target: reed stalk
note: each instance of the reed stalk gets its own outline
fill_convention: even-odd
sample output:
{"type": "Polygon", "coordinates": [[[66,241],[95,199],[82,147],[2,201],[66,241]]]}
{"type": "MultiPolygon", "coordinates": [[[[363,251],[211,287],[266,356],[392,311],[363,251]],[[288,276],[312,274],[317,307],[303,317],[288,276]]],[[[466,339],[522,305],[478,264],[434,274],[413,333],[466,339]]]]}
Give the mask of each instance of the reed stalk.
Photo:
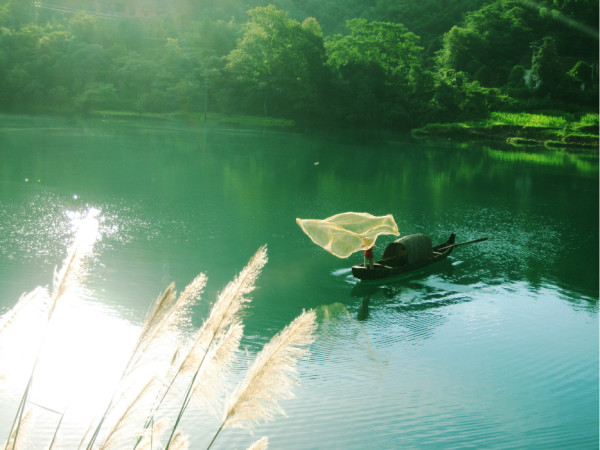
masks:
{"type": "Polygon", "coordinates": [[[143,408],[143,401],[151,390],[157,381],[155,378],[151,378],[140,391],[136,397],[131,401],[119,418],[116,424],[112,429],[99,448],[105,450],[113,448],[120,443],[119,434],[134,421],[139,415],[140,411],[139,410],[141,404],[143,408]]]}
{"type": "MultiPolygon", "coordinates": [[[[185,369],[188,362],[192,355],[201,334],[200,332],[191,347],[186,357],[179,366],[175,374],[167,385],[162,394],[159,394],[155,403],[152,408],[144,425],[144,431],[148,428],[154,420],[154,417],[173,386],[176,380],[185,369]]],[[[182,298],[194,298],[199,297],[207,278],[203,275],[199,277],[184,290],[182,294],[182,298]],[[200,278],[202,281],[202,285],[200,288],[200,278]]],[[[137,439],[133,449],[135,450],[141,442],[143,434],[137,437],[137,439]]],[[[178,348],[173,357],[171,363],[171,367],[176,362],[177,356],[180,349],[178,348]]]]}
{"type": "Polygon", "coordinates": [[[207,278],[204,274],[199,274],[186,288],[178,298],[173,283],[157,298],[147,316],[142,329],[130,358],[125,367],[113,394],[92,435],[86,448],[91,449],[108,415],[114,407],[116,396],[123,382],[135,369],[143,356],[153,344],[170,332],[178,332],[180,328],[189,323],[189,313],[190,309],[205,287],[207,278]]]}
{"type": "Polygon", "coordinates": [[[132,370],[139,360],[140,356],[140,349],[145,346],[147,347],[151,335],[156,335],[157,331],[156,323],[160,322],[159,316],[164,317],[164,311],[168,309],[175,299],[176,295],[173,282],[155,301],[151,310],[147,316],[144,325],[129,359],[125,366],[106,408],[100,418],[86,447],[87,450],[91,450],[107,417],[114,407],[117,395],[125,378],[132,370]]]}
{"type": "MultiPolygon", "coordinates": [[[[7,443],[6,450],[14,449],[17,443],[24,412],[30,393],[36,371],[40,358],[53,314],[60,300],[70,288],[76,285],[76,281],[83,275],[83,266],[84,258],[90,254],[97,235],[97,231],[90,231],[89,226],[86,228],[82,228],[78,234],[69,252],[61,270],[55,273],[53,287],[53,292],[50,302],[47,319],[44,325],[44,328],[27,384],[23,394],[12,425],[9,434],[13,438],[7,443]]],[[[94,216],[90,212],[86,220],[90,224],[94,216]]]]}
{"type": "MultiPolygon", "coordinates": [[[[31,420],[33,413],[33,409],[31,408],[21,417],[20,423],[23,427],[25,429],[31,420]]],[[[14,448],[16,443],[16,436],[17,430],[13,430],[9,436],[9,438],[5,446],[5,448],[9,448],[9,446],[13,446],[10,448],[14,448]]]]}
{"type": "Polygon", "coordinates": [[[160,448],[160,437],[166,430],[168,426],[168,421],[166,418],[156,422],[152,421],[149,427],[145,429],[145,431],[141,438],[140,442],[135,444],[142,450],[151,450],[156,448],[160,448]]]}
{"type": "MultiPolygon", "coordinates": [[[[241,316],[250,301],[248,294],[254,290],[256,281],[267,260],[266,245],[259,249],[246,266],[219,294],[205,321],[191,339],[184,339],[183,330],[190,324],[191,310],[206,285],[206,275],[200,274],[178,297],[173,283],[156,299],[147,315],[137,340],[103,414],[92,423],[81,439],[79,448],[106,450],[123,446],[135,438],[134,448],[151,449],[160,444],[162,431],[171,430],[165,449],[188,449],[188,438],[177,428],[191,401],[198,398],[214,414],[224,393],[224,375],[232,365],[243,334],[241,316]],[[163,376],[142,372],[145,381],[134,380],[130,383],[129,377],[152,358],[154,349],[166,342],[172,343],[172,337],[187,343],[179,345],[160,370],[163,376]],[[177,380],[182,379],[187,383],[178,412],[171,427],[168,416],[157,422],[158,411],[177,380]],[[141,433],[137,430],[139,418],[147,417],[141,433]],[[128,399],[126,393],[133,388],[138,395],[128,399]],[[110,415],[110,428],[103,432],[109,421],[110,415]]],[[[264,347],[244,379],[227,401],[222,421],[209,446],[213,444],[222,430],[231,427],[252,429],[254,423],[262,419],[269,421],[276,412],[285,414],[278,402],[278,398],[293,398],[290,388],[297,378],[297,363],[308,351],[308,347],[313,341],[316,327],[314,310],[303,313],[264,347]]],[[[82,272],[83,247],[76,240],[60,272],[55,272],[52,296],[49,300],[43,338],[61,298],[71,289],[82,272]]],[[[13,450],[21,445],[17,441],[20,434],[25,435],[32,408],[26,414],[27,406],[44,406],[31,403],[29,396],[45,339],[42,338],[6,444],[5,450],[13,450]]],[[[9,314],[4,316],[0,324],[0,337],[32,299],[46,291],[39,289],[22,298],[9,314]]],[[[50,449],[57,447],[59,432],[66,416],[62,411],[50,443],[50,449]]],[[[266,448],[269,440],[265,437],[253,443],[252,450],[266,448]]]]}
{"type": "MultiPolygon", "coordinates": [[[[13,344],[15,339],[20,339],[14,336],[15,331],[18,333],[20,325],[24,320],[29,318],[28,315],[32,309],[39,305],[44,305],[48,300],[48,291],[44,288],[38,287],[32,291],[21,296],[13,308],[0,318],[0,361],[3,360],[5,349],[9,346],[13,344]]],[[[4,382],[8,379],[10,372],[10,364],[2,364],[0,367],[0,394],[4,389],[4,382]]]]}
{"type": "Polygon", "coordinates": [[[58,441],[58,433],[65,415],[66,414],[62,413],[59,421],[56,428],[50,444],[48,450],[53,450],[58,441]]]}
{"type": "Polygon", "coordinates": [[[21,296],[13,308],[3,316],[0,321],[0,337],[10,329],[11,325],[18,321],[20,316],[28,306],[41,296],[47,295],[47,290],[41,287],[38,287],[32,291],[21,296]]]}
{"type": "Polygon", "coordinates": [[[174,435],[174,436],[171,442],[170,447],[172,450],[187,450],[189,447],[189,441],[187,437],[185,436],[183,432],[179,431],[174,435]]]}
{"type": "MultiPolygon", "coordinates": [[[[200,374],[207,356],[215,344],[221,344],[216,347],[222,350],[223,354],[222,360],[229,358],[225,353],[231,354],[237,347],[241,338],[241,325],[239,316],[250,300],[247,295],[255,289],[255,283],[262,269],[267,261],[266,246],[263,246],[256,252],[247,265],[233,281],[229,283],[219,295],[207,319],[199,331],[195,341],[183,362],[178,373],[189,367],[196,367],[187,389],[168,441],[165,448],[168,449],[174,437],[180,421],[190,402],[198,375],[200,374]],[[239,334],[236,345],[232,345],[235,339],[230,342],[228,338],[235,335],[239,334]],[[199,363],[195,364],[190,363],[193,358],[199,358],[199,363]],[[240,329],[238,333],[234,333],[235,329],[240,329]]],[[[221,369],[226,366],[222,364],[221,369]]]]}
{"type": "Polygon", "coordinates": [[[290,387],[297,382],[297,362],[308,353],[308,348],[315,338],[314,333],[316,329],[316,313],[311,310],[301,314],[281,332],[273,337],[263,348],[245,377],[228,400],[222,422],[207,448],[210,449],[222,430],[231,427],[245,428],[251,431],[256,423],[261,420],[267,421],[272,420],[275,413],[286,414],[279,404],[279,399],[294,398],[290,387]]]}
{"type": "Polygon", "coordinates": [[[231,362],[233,353],[239,346],[243,331],[241,324],[232,324],[226,334],[215,346],[214,351],[207,351],[195,371],[188,385],[180,408],[167,443],[165,449],[170,448],[177,433],[178,426],[193,397],[205,394],[209,397],[216,398],[220,391],[218,387],[222,381],[218,378],[227,368],[231,362]],[[206,366],[214,368],[212,376],[205,376],[210,369],[206,370],[206,366]]]}

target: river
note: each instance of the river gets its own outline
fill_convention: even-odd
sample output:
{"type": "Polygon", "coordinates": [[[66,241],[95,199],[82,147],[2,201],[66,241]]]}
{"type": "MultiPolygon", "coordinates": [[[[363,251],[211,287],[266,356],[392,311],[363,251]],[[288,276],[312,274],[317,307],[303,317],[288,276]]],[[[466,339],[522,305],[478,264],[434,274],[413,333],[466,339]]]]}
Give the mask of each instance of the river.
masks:
{"type": "MultiPolygon", "coordinates": [[[[213,448],[245,448],[260,436],[269,435],[271,448],[301,449],[362,448],[599,448],[598,358],[598,160],[556,151],[522,152],[477,145],[415,143],[409,139],[369,144],[339,137],[318,137],[286,132],[221,128],[175,122],[59,119],[0,116],[0,315],[12,308],[22,293],[51,284],[54,269],[61,266],[78,220],[93,211],[99,226],[86,286],[84,316],[90,320],[74,333],[86,333],[94,323],[108,350],[135,334],[152,300],[173,281],[181,290],[200,272],[209,278],[203,297],[210,303],[261,246],[267,244],[269,260],[259,279],[245,323],[240,364],[245,367],[267,341],[305,309],[317,309],[319,327],[309,358],[299,364],[300,383],[294,390],[296,398],[281,403],[287,414],[256,428],[254,437],[243,431],[225,429],[213,448]],[[402,234],[427,233],[436,244],[456,233],[458,242],[487,236],[489,241],[457,248],[447,260],[413,275],[377,283],[357,282],[349,268],[363,260],[360,253],[340,260],[313,244],[297,225],[295,218],[324,218],[346,211],[393,214],[402,234]]],[[[190,437],[191,448],[205,448],[217,421],[191,410],[180,426],[190,437]]],[[[0,388],[0,442],[6,440],[22,389],[0,388]]],[[[64,409],[68,402],[41,392],[58,392],[60,369],[54,379],[38,383],[37,398],[64,409]]],[[[35,437],[47,444],[55,425],[42,418],[35,437]]],[[[56,355],[57,366],[66,367],[81,354],[56,355]]],[[[200,326],[208,308],[204,302],[195,311],[194,326],[200,326]]],[[[5,358],[23,351],[19,340],[3,351],[5,358]]],[[[106,350],[91,348],[80,351],[99,359],[106,350]]],[[[380,237],[376,257],[394,237],[380,237]]],[[[76,436],[66,435],[64,448],[75,448],[76,436]]]]}

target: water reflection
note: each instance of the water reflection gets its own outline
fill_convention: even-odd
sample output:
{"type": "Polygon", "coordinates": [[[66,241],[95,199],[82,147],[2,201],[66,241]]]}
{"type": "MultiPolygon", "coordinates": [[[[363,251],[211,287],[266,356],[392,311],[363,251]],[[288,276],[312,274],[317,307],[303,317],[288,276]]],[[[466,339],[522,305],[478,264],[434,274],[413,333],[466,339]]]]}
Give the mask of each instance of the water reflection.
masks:
{"type": "Polygon", "coordinates": [[[366,297],[361,297],[361,302],[360,307],[357,314],[357,319],[360,321],[364,321],[368,319],[369,317],[370,297],[368,296],[366,297]]]}
{"type": "Polygon", "coordinates": [[[435,330],[447,321],[443,307],[466,302],[473,300],[460,285],[455,284],[450,277],[447,282],[445,277],[452,273],[452,264],[446,260],[435,265],[438,270],[429,268],[418,273],[377,283],[370,282],[358,282],[352,287],[350,295],[355,299],[359,299],[360,303],[353,306],[356,311],[356,320],[363,322],[375,322],[375,327],[387,330],[387,339],[420,343],[435,335],[435,330]]]}
{"type": "Polygon", "coordinates": [[[576,154],[546,149],[542,150],[521,151],[509,150],[499,150],[490,148],[486,148],[488,155],[492,158],[501,161],[506,161],[520,163],[534,164],[542,166],[559,167],[571,167],[582,175],[593,177],[598,175],[598,156],[594,155],[576,154]]]}

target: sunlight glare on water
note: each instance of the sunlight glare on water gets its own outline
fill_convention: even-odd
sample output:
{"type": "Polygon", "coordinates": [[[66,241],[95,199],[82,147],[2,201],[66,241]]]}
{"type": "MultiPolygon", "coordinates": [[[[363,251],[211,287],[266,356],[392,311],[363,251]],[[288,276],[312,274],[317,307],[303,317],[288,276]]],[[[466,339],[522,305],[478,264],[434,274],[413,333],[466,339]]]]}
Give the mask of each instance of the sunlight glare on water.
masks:
{"type": "Polygon", "coordinates": [[[98,263],[94,259],[94,246],[102,237],[102,218],[100,209],[89,207],[86,212],[64,211],[70,225],[73,245],[63,267],[55,275],[56,279],[50,293],[45,289],[39,288],[34,291],[34,299],[25,305],[25,309],[2,330],[2,366],[3,402],[5,411],[17,408],[15,402],[24,390],[24,380],[28,379],[34,364],[35,369],[29,403],[38,407],[36,413],[44,416],[41,423],[56,424],[61,417],[66,428],[79,430],[73,436],[82,436],[85,430],[110,399],[140,329],[122,318],[114,311],[100,303],[92,301],[91,294],[85,287],[85,275],[91,265],[98,263]],[[52,315],[48,321],[49,310],[52,315]]]}

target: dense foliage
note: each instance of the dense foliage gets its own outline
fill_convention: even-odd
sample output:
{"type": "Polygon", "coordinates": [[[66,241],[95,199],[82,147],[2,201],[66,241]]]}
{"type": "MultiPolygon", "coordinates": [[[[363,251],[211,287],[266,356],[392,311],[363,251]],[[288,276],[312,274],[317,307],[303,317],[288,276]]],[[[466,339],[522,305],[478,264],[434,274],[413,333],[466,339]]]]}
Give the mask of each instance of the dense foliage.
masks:
{"type": "Polygon", "coordinates": [[[272,0],[273,6],[262,0],[104,0],[57,0],[52,4],[15,0],[0,0],[0,109],[4,111],[58,111],[84,113],[98,109],[164,113],[173,111],[239,113],[289,118],[307,124],[328,126],[377,127],[402,130],[429,122],[474,118],[496,111],[557,109],[574,112],[598,110],[598,2],[594,0],[497,0],[415,1],[405,0],[272,0]]]}

